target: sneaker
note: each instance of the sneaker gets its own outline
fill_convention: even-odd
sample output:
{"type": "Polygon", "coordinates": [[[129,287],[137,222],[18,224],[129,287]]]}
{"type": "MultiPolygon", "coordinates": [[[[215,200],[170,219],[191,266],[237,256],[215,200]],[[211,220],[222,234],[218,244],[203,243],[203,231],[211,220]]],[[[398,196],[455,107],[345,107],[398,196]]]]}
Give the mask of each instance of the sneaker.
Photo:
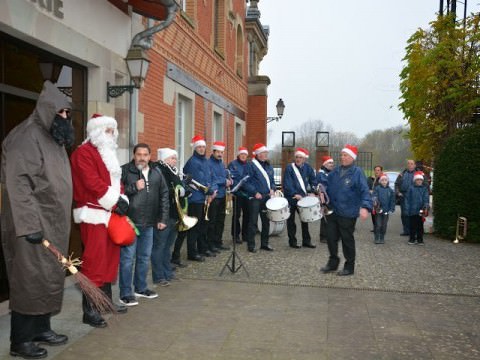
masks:
{"type": "Polygon", "coordinates": [[[169,286],[170,284],[170,282],[164,279],[161,280],[157,282],[155,282],[156,285],[161,286],[169,286]]]}
{"type": "Polygon", "coordinates": [[[120,298],[119,302],[124,305],[127,306],[133,306],[138,305],[138,302],[134,296],[125,296],[127,297],[120,298]]]}
{"type": "Polygon", "coordinates": [[[151,299],[158,297],[158,294],[153,291],[146,289],[146,290],[142,292],[137,292],[136,290],[135,295],[137,297],[141,297],[151,299]]]}
{"type": "Polygon", "coordinates": [[[419,240],[417,243],[417,245],[424,246],[425,245],[423,241],[424,240],[419,240]]]}
{"type": "Polygon", "coordinates": [[[414,240],[409,240],[408,243],[409,245],[413,245],[417,242],[414,240]]]}

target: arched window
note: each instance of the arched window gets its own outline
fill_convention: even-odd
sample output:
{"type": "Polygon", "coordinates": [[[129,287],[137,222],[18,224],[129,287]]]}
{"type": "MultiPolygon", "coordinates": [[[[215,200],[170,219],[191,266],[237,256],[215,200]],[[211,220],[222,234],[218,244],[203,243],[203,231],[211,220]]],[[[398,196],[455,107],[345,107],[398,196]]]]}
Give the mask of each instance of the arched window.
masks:
{"type": "Polygon", "coordinates": [[[215,0],[214,3],[213,23],[214,39],[214,48],[217,52],[223,56],[224,54],[225,30],[225,4],[224,0],[215,0]]]}

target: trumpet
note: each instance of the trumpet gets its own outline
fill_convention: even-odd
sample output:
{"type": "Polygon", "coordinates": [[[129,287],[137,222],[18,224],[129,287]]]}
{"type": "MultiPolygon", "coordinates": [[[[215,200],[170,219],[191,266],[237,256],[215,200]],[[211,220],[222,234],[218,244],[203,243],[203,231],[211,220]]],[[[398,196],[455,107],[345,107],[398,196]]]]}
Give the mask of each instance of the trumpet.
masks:
{"type": "Polygon", "coordinates": [[[188,206],[188,202],[183,209],[180,204],[180,184],[174,190],[176,208],[179,216],[179,219],[176,225],[178,232],[186,231],[190,229],[196,225],[198,221],[198,218],[186,215],[187,210],[188,206]]]}

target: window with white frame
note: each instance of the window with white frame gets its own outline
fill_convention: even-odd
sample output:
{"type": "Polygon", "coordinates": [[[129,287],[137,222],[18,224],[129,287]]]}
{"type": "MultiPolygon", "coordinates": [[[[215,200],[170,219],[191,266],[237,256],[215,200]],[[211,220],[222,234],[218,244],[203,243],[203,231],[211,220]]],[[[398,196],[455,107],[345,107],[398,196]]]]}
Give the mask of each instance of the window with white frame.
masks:
{"type": "Polygon", "coordinates": [[[235,132],[234,136],[235,142],[235,147],[234,149],[235,153],[240,146],[244,146],[243,141],[243,127],[241,123],[236,122],[235,125],[235,132]]]}
{"type": "Polygon", "coordinates": [[[178,94],[177,109],[175,129],[175,142],[176,150],[178,153],[178,163],[177,165],[179,169],[183,168],[184,164],[188,159],[190,155],[190,142],[192,135],[193,122],[192,119],[192,100],[188,98],[178,94]]]}
{"type": "Polygon", "coordinates": [[[213,119],[212,123],[213,127],[212,129],[213,141],[223,141],[223,118],[222,114],[216,111],[214,111],[213,115],[213,119]]]}

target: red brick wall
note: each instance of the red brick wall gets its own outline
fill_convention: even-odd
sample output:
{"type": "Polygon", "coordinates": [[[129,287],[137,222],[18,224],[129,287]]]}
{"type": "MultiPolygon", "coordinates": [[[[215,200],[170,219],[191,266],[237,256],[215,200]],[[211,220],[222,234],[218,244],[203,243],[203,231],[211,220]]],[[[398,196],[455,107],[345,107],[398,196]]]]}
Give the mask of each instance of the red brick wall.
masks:
{"type": "Polygon", "coordinates": [[[252,95],[248,97],[248,104],[249,110],[247,122],[246,135],[246,143],[250,153],[251,152],[254,144],[257,143],[263,143],[267,145],[266,128],[267,100],[267,96],[260,96],[252,95]]]}

